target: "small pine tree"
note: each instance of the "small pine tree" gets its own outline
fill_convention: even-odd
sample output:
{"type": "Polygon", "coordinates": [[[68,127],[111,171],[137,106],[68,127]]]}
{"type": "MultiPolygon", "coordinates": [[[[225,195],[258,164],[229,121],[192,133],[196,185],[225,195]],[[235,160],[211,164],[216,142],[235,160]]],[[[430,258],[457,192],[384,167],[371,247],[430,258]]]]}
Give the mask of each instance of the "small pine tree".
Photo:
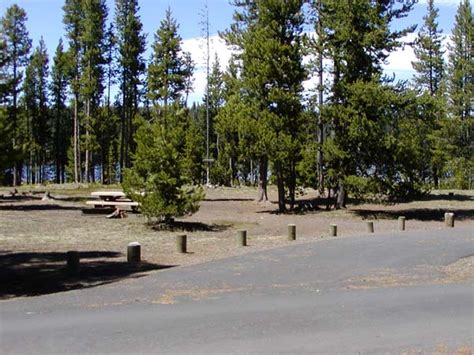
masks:
{"type": "Polygon", "coordinates": [[[199,201],[204,197],[202,188],[189,185],[190,181],[185,173],[185,161],[180,156],[176,143],[177,136],[173,134],[174,130],[167,129],[163,123],[153,123],[143,122],[138,130],[135,138],[137,146],[133,167],[124,171],[124,180],[123,185],[124,191],[134,199],[139,202],[142,213],[151,220],[155,219],[159,222],[167,224],[172,223],[174,218],[194,213],[199,209],[199,201]]]}

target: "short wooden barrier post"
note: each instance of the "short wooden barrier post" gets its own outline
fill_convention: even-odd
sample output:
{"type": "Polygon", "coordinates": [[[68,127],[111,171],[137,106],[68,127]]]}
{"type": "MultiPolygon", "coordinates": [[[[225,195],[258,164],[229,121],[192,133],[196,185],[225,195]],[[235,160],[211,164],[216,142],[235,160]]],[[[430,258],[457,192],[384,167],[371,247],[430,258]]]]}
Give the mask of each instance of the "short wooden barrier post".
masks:
{"type": "Polygon", "coordinates": [[[335,237],[337,236],[337,224],[331,224],[330,226],[329,233],[330,231],[330,236],[335,237]]]}
{"type": "Polygon", "coordinates": [[[374,222],[372,221],[368,221],[367,224],[367,229],[368,233],[374,233],[374,222]]]}
{"type": "Polygon", "coordinates": [[[132,242],[127,245],[127,259],[128,263],[133,264],[140,263],[141,261],[141,244],[137,242],[132,242]]]}
{"type": "Polygon", "coordinates": [[[293,241],[296,240],[296,225],[294,224],[288,224],[288,239],[289,241],[293,241]]]}
{"type": "Polygon", "coordinates": [[[454,227],[454,213],[445,213],[444,217],[445,219],[445,225],[448,227],[454,227]]]}
{"type": "Polygon", "coordinates": [[[239,230],[237,234],[237,244],[242,247],[247,246],[247,231],[245,230],[239,230]]]}
{"type": "Polygon", "coordinates": [[[406,227],[405,224],[406,221],[406,217],[402,216],[401,215],[398,219],[398,228],[400,231],[404,231],[406,227]]]}
{"type": "Polygon", "coordinates": [[[79,252],[77,251],[69,251],[66,253],[67,265],[67,270],[68,274],[73,275],[78,275],[80,270],[80,261],[79,252]]]}
{"type": "Polygon", "coordinates": [[[176,243],[177,251],[180,253],[187,253],[187,237],[185,234],[181,234],[176,236],[176,243]]]}

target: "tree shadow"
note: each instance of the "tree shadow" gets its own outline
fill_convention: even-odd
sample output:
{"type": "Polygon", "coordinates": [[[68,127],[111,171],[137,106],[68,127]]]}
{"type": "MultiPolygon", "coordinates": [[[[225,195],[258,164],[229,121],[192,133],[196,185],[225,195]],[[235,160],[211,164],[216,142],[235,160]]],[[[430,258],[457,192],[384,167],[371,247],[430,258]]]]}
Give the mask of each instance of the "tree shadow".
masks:
{"type": "Polygon", "coordinates": [[[208,224],[199,222],[183,221],[174,221],[170,223],[150,223],[151,228],[155,230],[161,231],[165,231],[180,232],[178,231],[187,232],[222,232],[233,226],[230,224],[208,224]]]}
{"type": "Polygon", "coordinates": [[[370,209],[353,209],[349,211],[363,219],[396,219],[401,216],[405,216],[408,220],[431,221],[443,221],[445,212],[454,212],[456,220],[465,220],[474,219],[474,209],[439,209],[417,208],[411,209],[386,210],[370,209]]]}
{"type": "Polygon", "coordinates": [[[248,201],[254,201],[254,199],[250,198],[206,198],[202,201],[211,202],[231,202],[248,201]]]}
{"type": "Polygon", "coordinates": [[[19,194],[21,195],[7,196],[0,196],[0,203],[16,202],[31,201],[38,201],[42,199],[42,197],[41,196],[37,196],[25,195],[19,194]]]}
{"type": "Polygon", "coordinates": [[[62,292],[77,289],[93,287],[119,281],[129,277],[137,278],[145,276],[145,272],[173,267],[175,265],[162,265],[143,262],[135,266],[122,261],[114,260],[123,254],[116,252],[87,251],[79,252],[80,260],[80,269],[78,274],[71,276],[66,267],[66,253],[54,252],[31,252],[27,253],[6,251],[0,253],[0,277],[2,281],[0,285],[0,299],[5,299],[23,296],[34,296],[62,292]]]}
{"type": "Polygon", "coordinates": [[[63,206],[58,204],[54,204],[48,203],[50,204],[25,204],[11,205],[13,204],[7,205],[0,205],[0,210],[15,211],[38,211],[61,210],[81,210],[85,207],[77,206],[63,206]]]}
{"type": "Polygon", "coordinates": [[[57,196],[55,197],[51,197],[52,199],[57,201],[74,202],[83,202],[88,201],[94,199],[88,196],[57,196]]]}
{"type": "Polygon", "coordinates": [[[461,194],[454,194],[453,192],[451,196],[448,192],[444,194],[430,194],[424,195],[417,199],[419,201],[456,201],[461,202],[470,201],[474,201],[474,196],[465,195],[461,194]]]}
{"type": "MultiPolygon", "coordinates": [[[[292,210],[288,209],[282,213],[277,207],[271,208],[274,206],[278,206],[278,202],[274,201],[267,201],[267,204],[271,204],[270,208],[268,208],[257,211],[257,213],[262,214],[287,215],[298,215],[311,214],[325,209],[327,199],[318,197],[319,198],[303,199],[299,199],[295,202],[295,206],[292,210]]],[[[287,208],[289,204],[287,200],[287,208]]]]}

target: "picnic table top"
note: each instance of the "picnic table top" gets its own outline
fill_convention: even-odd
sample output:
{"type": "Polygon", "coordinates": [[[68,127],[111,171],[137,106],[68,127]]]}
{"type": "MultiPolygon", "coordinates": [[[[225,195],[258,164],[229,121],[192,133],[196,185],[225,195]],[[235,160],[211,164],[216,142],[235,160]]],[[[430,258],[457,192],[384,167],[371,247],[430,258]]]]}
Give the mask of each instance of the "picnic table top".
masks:
{"type": "Polygon", "coordinates": [[[95,192],[91,192],[91,196],[98,197],[126,197],[126,194],[121,191],[93,191],[95,192]]]}

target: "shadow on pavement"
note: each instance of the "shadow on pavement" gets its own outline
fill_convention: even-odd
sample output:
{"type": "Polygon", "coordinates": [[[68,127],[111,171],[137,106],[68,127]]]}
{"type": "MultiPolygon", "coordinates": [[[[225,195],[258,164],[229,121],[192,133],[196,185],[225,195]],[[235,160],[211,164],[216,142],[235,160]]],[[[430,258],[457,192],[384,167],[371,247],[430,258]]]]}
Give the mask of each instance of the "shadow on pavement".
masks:
{"type": "Polygon", "coordinates": [[[84,251],[79,253],[80,257],[80,272],[76,275],[70,275],[66,267],[66,253],[54,252],[35,252],[27,253],[3,251],[0,254],[0,299],[5,299],[23,296],[34,296],[67,291],[76,289],[93,287],[118,281],[131,277],[136,278],[144,276],[144,272],[154,270],[169,268],[174,266],[154,264],[143,262],[134,267],[126,262],[115,260],[123,254],[116,252],[84,251]]]}

